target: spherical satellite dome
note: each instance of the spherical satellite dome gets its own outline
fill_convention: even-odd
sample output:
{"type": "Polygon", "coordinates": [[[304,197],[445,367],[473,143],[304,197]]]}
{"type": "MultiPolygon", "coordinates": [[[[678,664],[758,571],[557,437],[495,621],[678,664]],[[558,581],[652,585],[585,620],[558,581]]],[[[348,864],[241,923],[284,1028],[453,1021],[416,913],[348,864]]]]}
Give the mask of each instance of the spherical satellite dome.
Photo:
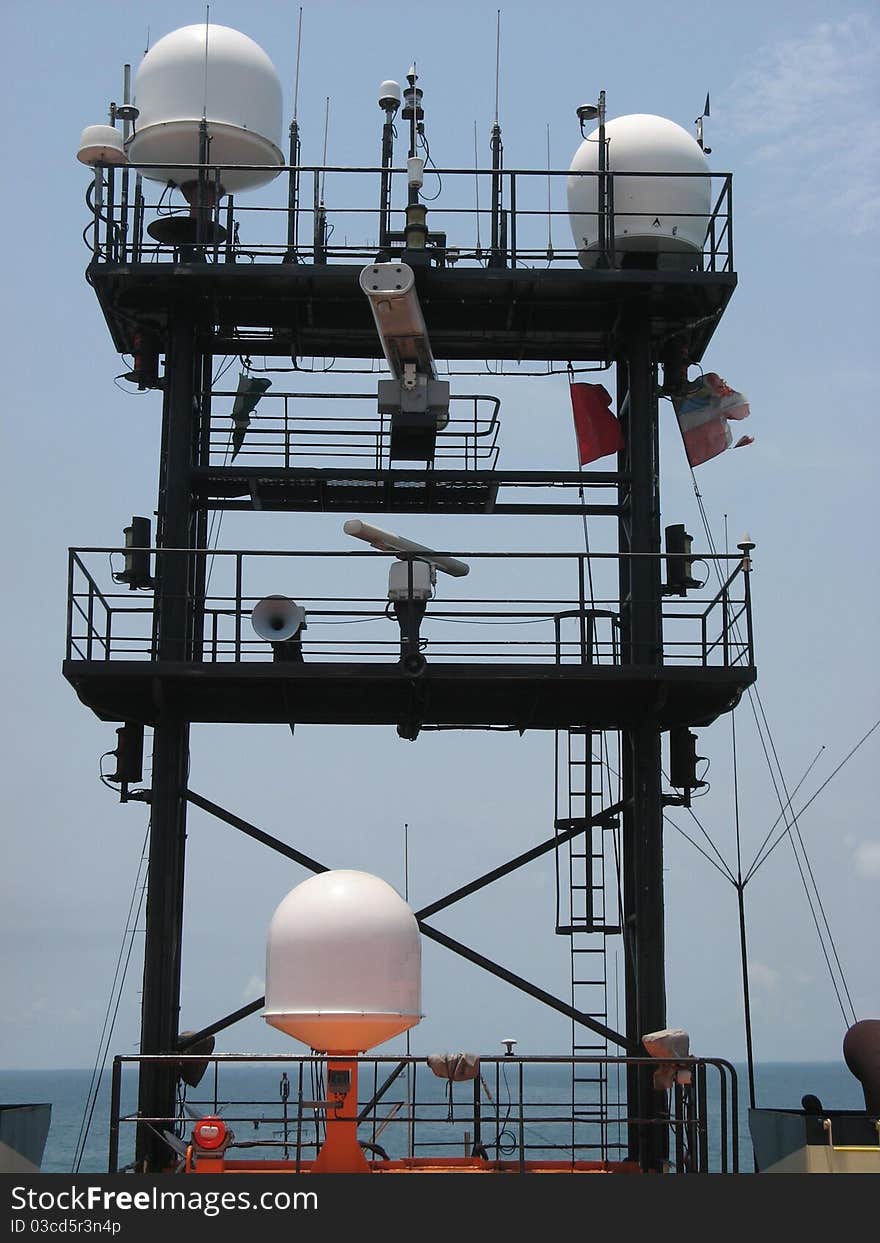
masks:
{"type": "MultiPolygon", "coordinates": [[[[685,129],[665,118],[647,114],[634,114],[613,119],[605,125],[609,172],[613,173],[613,231],[615,252],[626,254],[646,252],[656,255],[656,267],[663,269],[689,269],[695,266],[703,246],[711,210],[711,183],[708,162],[697,141],[685,129]],[[627,176],[631,173],[658,174],[688,174],[692,176],[627,176]]],[[[594,267],[598,259],[599,229],[599,189],[597,176],[568,176],[568,203],[571,226],[581,265],[586,268],[594,267]]],[[[599,132],[597,128],[581,143],[571,163],[570,174],[596,173],[599,168],[599,132]]]]}
{"type": "MultiPolygon", "coordinates": [[[[185,26],[164,36],[147,53],[135,74],[133,99],[139,111],[135,131],[127,148],[131,163],[192,164],[199,163],[199,128],[204,115],[210,140],[209,163],[224,166],[221,177],[224,192],[256,188],[271,181],[284,161],[280,148],[282,125],[282,88],[276,69],[263,49],[246,35],[223,25],[204,24],[185,26]],[[273,169],[253,171],[229,166],[254,164],[273,165],[273,169]]],[[[184,184],[195,179],[184,171],[162,167],[144,172],[145,177],[167,183],[184,184]]]]}
{"type": "Polygon", "coordinates": [[[268,931],[265,1018],[268,1023],[319,1051],[338,1054],[363,1052],[416,1025],[421,1019],[421,960],[419,927],[409,906],[389,884],[374,875],[354,870],[333,870],[311,877],[292,890],[276,909],[268,931]]]}

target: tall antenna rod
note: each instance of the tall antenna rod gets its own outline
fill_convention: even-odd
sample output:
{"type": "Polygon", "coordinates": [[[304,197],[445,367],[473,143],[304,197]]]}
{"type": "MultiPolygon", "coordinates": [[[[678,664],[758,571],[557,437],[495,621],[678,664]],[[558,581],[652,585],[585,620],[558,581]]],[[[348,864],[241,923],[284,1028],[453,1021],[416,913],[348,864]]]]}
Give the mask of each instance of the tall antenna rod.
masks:
{"type": "Polygon", "coordinates": [[[501,11],[499,8],[496,15],[496,56],[495,79],[495,97],[494,118],[496,126],[499,122],[499,105],[500,83],[500,46],[501,24],[501,11]]]}
{"type": "Polygon", "coordinates": [[[207,101],[208,79],[208,54],[210,5],[206,4],[205,31],[205,49],[204,72],[203,111],[203,120],[207,119],[207,101]]]}
{"type": "Polygon", "coordinates": [[[293,122],[296,123],[297,118],[300,65],[301,40],[302,36],[302,21],[303,9],[301,5],[299,8],[295,76],[293,110],[293,122]]]}
{"type": "Polygon", "coordinates": [[[548,121],[546,125],[546,148],[547,170],[547,201],[548,223],[548,235],[547,256],[548,262],[552,260],[554,255],[552,240],[552,198],[551,175],[551,154],[550,125],[548,121]]]}
{"type": "MultiPolygon", "coordinates": [[[[206,212],[208,196],[207,165],[209,157],[210,145],[207,122],[207,106],[210,4],[206,4],[205,29],[205,49],[203,103],[203,113],[199,128],[199,150],[198,161],[199,165],[196,184],[196,243],[200,244],[205,241],[206,223],[206,212]]],[[[212,201],[211,206],[216,206],[212,201]]]]}
{"type": "Polygon", "coordinates": [[[482,252],[480,234],[480,211],[479,188],[479,172],[478,141],[477,122],[475,118],[473,131],[474,145],[475,192],[476,230],[476,256],[479,260],[482,256],[482,252]]]}
{"type": "Polygon", "coordinates": [[[491,237],[489,267],[506,267],[506,230],[502,202],[502,180],[503,148],[499,118],[500,72],[500,22],[501,12],[499,8],[496,19],[496,67],[495,90],[495,117],[491,132],[492,172],[491,207],[491,237]]]}
{"type": "Polygon", "coordinates": [[[325,98],[325,113],[323,143],[322,164],[321,201],[323,205],[324,195],[324,180],[326,171],[328,140],[329,126],[330,96],[325,98]]]}
{"type": "Polygon", "coordinates": [[[314,177],[313,230],[314,262],[322,264],[326,262],[327,248],[327,229],[326,212],[324,204],[324,196],[329,125],[330,98],[328,95],[325,99],[325,111],[322,164],[320,174],[316,172],[314,177]]]}
{"type": "Polygon", "coordinates": [[[289,131],[288,215],[287,248],[284,258],[284,262],[297,262],[298,231],[299,219],[299,170],[301,146],[297,116],[303,8],[299,6],[293,110],[289,131]]]}

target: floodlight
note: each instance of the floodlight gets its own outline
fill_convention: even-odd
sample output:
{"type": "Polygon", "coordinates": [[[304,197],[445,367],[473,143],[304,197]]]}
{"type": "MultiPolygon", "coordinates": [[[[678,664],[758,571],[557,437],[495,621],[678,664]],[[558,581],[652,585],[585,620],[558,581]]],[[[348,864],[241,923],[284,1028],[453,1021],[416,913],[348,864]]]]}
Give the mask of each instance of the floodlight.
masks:
{"type": "Polygon", "coordinates": [[[436,370],[416,289],[413,269],[402,261],[370,264],[361,271],[359,281],[361,288],[368,298],[386,359],[393,375],[399,382],[414,384],[417,372],[436,380],[436,370]]]}

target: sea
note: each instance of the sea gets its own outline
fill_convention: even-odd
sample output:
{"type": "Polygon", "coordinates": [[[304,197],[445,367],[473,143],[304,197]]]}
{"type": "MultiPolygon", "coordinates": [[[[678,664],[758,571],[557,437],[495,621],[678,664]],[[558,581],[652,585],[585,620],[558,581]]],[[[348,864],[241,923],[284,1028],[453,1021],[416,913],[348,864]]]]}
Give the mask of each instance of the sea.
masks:
{"type": "MultiPolygon", "coordinates": [[[[295,1100],[321,1099],[321,1083],[298,1083],[294,1065],[235,1066],[223,1065],[222,1080],[210,1070],[181,1106],[181,1132],[188,1134],[194,1118],[218,1109],[244,1148],[233,1156],[295,1157],[298,1140],[304,1159],[314,1155],[317,1125],[308,1111],[297,1128],[295,1100]]],[[[110,1099],[109,1071],[102,1073],[97,1091],[93,1070],[0,1070],[0,1102],[52,1103],[52,1118],[41,1170],[48,1173],[107,1173],[110,1099]]],[[[526,1143],[528,1158],[563,1155],[558,1150],[571,1142],[570,1108],[572,1087],[567,1067],[530,1064],[522,1097],[538,1103],[521,1112],[517,1067],[486,1065],[481,1096],[481,1139],[491,1154],[515,1159],[520,1141],[526,1143]]],[[[391,1157],[436,1154],[463,1156],[474,1141],[473,1083],[463,1082],[450,1086],[422,1065],[408,1086],[403,1074],[383,1097],[374,1124],[362,1127],[360,1136],[391,1157]],[[409,1101],[418,1120],[413,1128],[406,1120],[409,1101]]],[[[770,1062],[756,1065],[756,1101],[761,1107],[798,1108],[805,1092],[817,1096],[827,1109],[864,1109],[861,1086],[843,1064],[770,1062]]],[[[748,1083],[745,1066],[737,1066],[739,1106],[739,1166],[746,1173],[754,1168],[747,1121],[748,1083]]],[[[136,1110],[136,1073],[127,1067],[122,1078],[122,1114],[136,1110]]],[[[133,1160],[133,1125],[123,1122],[120,1127],[119,1169],[133,1160]]],[[[719,1155],[717,1133],[711,1122],[714,1096],[709,1078],[710,1158],[715,1169],[719,1155]]],[[[588,1124],[579,1125],[578,1141],[587,1139],[588,1124]]],[[[613,1144],[616,1136],[612,1127],[605,1135],[613,1144]]],[[[361,1074],[361,1099],[366,1088],[361,1074]]]]}

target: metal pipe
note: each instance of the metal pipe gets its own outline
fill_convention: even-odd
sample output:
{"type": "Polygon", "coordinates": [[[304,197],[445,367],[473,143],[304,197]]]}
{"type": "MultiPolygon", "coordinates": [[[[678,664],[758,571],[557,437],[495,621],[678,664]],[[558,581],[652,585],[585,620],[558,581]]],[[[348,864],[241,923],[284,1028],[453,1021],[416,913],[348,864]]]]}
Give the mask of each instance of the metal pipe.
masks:
{"type": "MultiPolygon", "coordinates": [[[[130,169],[127,164],[123,169],[122,178],[121,201],[121,226],[122,262],[126,261],[126,244],[128,232],[128,212],[130,169]]],[[[125,64],[123,75],[123,102],[126,106],[130,104],[130,89],[131,69],[130,64],[125,64]]],[[[128,143],[130,129],[130,121],[126,113],[123,119],[123,147],[128,143]]]]}
{"type": "Polygon", "coordinates": [[[144,214],[144,201],[142,187],[142,176],[138,171],[135,181],[134,212],[132,246],[132,262],[139,262],[142,254],[144,214]]]}
{"type": "Polygon", "coordinates": [[[118,1055],[113,1059],[111,1079],[110,1122],[109,1132],[108,1169],[109,1174],[115,1174],[118,1169],[119,1121],[121,1106],[121,1060],[118,1055]]]}
{"type": "Polygon", "coordinates": [[[609,267],[608,240],[608,199],[607,176],[607,151],[605,126],[606,114],[605,91],[600,90],[598,102],[598,133],[599,137],[598,168],[598,215],[599,267],[609,267]]]}
{"type": "Polygon", "coordinates": [[[743,986],[743,1001],[750,1107],[754,1109],[756,1105],[755,1078],[752,1034],[749,981],[744,896],[745,882],[740,878],[736,882],[741,954],[741,967],[743,986]]]}
{"type": "Polygon", "coordinates": [[[290,123],[289,134],[288,206],[287,249],[283,261],[289,263],[298,262],[299,200],[299,192],[301,143],[298,123],[295,116],[290,123]]]}
{"type": "Polygon", "coordinates": [[[385,110],[385,120],[383,125],[382,138],[379,215],[379,248],[382,253],[381,261],[388,257],[386,253],[389,243],[389,235],[391,228],[391,202],[394,128],[393,122],[396,110],[389,106],[385,110]]]}
{"type": "Polygon", "coordinates": [[[500,124],[497,119],[493,123],[490,139],[492,158],[491,199],[490,217],[491,221],[490,248],[489,267],[503,267],[507,266],[501,238],[503,191],[502,175],[503,159],[503,147],[500,124]]]}

